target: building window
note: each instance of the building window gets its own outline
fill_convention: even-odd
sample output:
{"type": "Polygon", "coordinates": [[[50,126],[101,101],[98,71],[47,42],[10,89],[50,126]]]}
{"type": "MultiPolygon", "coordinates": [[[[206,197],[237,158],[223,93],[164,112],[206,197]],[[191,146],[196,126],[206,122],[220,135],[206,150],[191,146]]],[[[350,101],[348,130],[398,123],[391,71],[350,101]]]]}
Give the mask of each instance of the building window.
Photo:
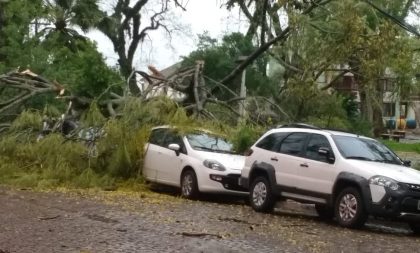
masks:
{"type": "Polygon", "coordinates": [[[406,102],[404,102],[400,104],[400,117],[404,118],[408,117],[407,116],[408,103],[406,102]]]}
{"type": "Polygon", "coordinates": [[[383,116],[386,117],[391,117],[395,116],[395,103],[384,103],[383,108],[383,116]]]}
{"type": "Polygon", "coordinates": [[[383,84],[384,92],[393,92],[395,87],[395,80],[393,79],[385,78],[387,79],[383,79],[383,84]]]}

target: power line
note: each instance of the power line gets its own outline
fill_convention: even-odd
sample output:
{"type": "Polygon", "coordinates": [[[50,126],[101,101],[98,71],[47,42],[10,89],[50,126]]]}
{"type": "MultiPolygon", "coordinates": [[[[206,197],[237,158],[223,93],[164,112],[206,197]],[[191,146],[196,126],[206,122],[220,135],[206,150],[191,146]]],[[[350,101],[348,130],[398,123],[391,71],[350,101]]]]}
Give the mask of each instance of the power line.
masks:
{"type": "Polygon", "coordinates": [[[417,36],[418,37],[420,37],[420,33],[413,27],[402,20],[392,15],[386,11],[382,9],[370,1],[368,0],[364,0],[365,2],[375,9],[380,13],[386,17],[405,30],[417,36]]]}

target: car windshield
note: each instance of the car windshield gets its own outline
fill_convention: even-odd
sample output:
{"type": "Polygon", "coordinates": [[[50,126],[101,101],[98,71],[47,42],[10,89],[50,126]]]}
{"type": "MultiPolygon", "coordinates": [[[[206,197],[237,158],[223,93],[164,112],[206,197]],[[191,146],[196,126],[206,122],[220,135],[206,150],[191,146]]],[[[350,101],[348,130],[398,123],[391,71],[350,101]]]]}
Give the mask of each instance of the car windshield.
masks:
{"type": "Polygon", "coordinates": [[[223,138],[219,136],[213,135],[206,133],[196,133],[192,134],[187,134],[187,139],[192,148],[196,150],[201,150],[214,152],[229,153],[236,153],[232,150],[233,146],[233,145],[223,138]]]}
{"type": "Polygon", "coordinates": [[[350,136],[332,136],[340,152],[344,158],[349,159],[353,159],[369,161],[380,162],[402,165],[401,159],[392,151],[384,145],[376,140],[356,137],[350,136]]]}

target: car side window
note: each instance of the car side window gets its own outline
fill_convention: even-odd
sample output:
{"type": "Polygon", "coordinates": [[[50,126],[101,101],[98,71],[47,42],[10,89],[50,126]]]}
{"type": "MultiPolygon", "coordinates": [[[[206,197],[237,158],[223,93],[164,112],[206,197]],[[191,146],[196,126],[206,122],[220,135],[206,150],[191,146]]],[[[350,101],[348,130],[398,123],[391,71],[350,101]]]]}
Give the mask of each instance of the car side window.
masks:
{"type": "Polygon", "coordinates": [[[257,142],[256,147],[272,151],[276,151],[276,148],[275,148],[278,144],[280,142],[290,133],[283,132],[279,132],[277,133],[273,133],[267,136],[258,143],[257,142]]]}
{"type": "Polygon", "coordinates": [[[149,139],[149,143],[154,144],[160,146],[164,146],[164,139],[168,130],[163,128],[161,129],[157,129],[153,130],[151,134],[149,139]]]}
{"type": "Polygon", "coordinates": [[[164,147],[168,147],[171,144],[177,144],[181,146],[183,145],[182,139],[176,132],[172,131],[168,131],[165,137],[163,144],[164,142],[164,147]]]}
{"type": "Polygon", "coordinates": [[[181,136],[175,131],[173,130],[171,130],[166,132],[165,137],[163,143],[163,147],[168,148],[169,145],[172,144],[177,144],[180,146],[181,150],[180,149],[181,153],[187,154],[186,153],[186,149],[183,141],[181,136]]]}
{"type": "Polygon", "coordinates": [[[308,133],[299,132],[297,133],[293,133],[286,137],[281,143],[279,149],[278,149],[280,153],[282,153],[290,155],[298,156],[302,155],[303,148],[306,140],[308,136],[308,133]]]}
{"type": "Polygon", "coordinates": [[[317,134],[312,134],[306,148],[306,158],[327,163],[328,161],[326,156],[323,156],[318,153],[319,148],[327,148],[330,150],[332,149],[328,140],[325,136],[317,134]]]}

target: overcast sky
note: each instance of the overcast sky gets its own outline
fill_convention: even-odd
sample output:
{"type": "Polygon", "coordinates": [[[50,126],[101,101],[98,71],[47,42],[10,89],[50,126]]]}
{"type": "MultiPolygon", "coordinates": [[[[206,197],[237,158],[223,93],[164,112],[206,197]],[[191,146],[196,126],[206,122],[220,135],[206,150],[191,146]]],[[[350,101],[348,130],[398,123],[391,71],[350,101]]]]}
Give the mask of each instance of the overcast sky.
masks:
{"type": "MultiPolygon", "coordinates": [[[[197,34],[201,34],[207,30],[211,36],[217,38],[221,38],[226,32],[246,31],[247,22],[245,21],[245,17],[241,16],[238,8],[228,12],[225,7],[221,7],[222,0],[181,0],[186,6],[186,13],[179,8],[175,9],[170,18],[176,22],[184,26],[183,33],[174,33],[171,40],[168,37],[163,30],[153,31],[149,33],[150,37],[143,44],[139,45],[134,62],[136,69],[141,70],[146,70],[148,65],[153,65],[159,69],[165,68],[179,61],[181,56],[185,56],[195,49],[197,44],[197,34]]],[[[108,38],[101,33],[96,31],[92,31],[87,35],[97,42],[99,50],[105,57],[108,64],[114,67],[117,63],[117,57],[108,38]]],[[[412,16],[407,20],[410,24],[419,25],[418,17],[412,16]]],[[[103,0],[109,6],[104,8],[113,8],[109,5],[113,0],[103,0]]]]}
{"type": "MultiPolygon", "coordinates": [[[[180,34],[174,33],[171,40],[163,30],[150,32],[150,38],[143,45],[139,45],[134,63],[137,69],[146,71],[147,65],[153,65],[160,69],[165,68],[179,61],[181,56],[185,56],[195,49],[197,44],[197,34],[201,34],[207,30],[212,37],[219,38],[226,32],[243,31],[247,23],[242,20],[238,10],[236,9],[230,12],[227,11],[225,7],[221,7],[221,0],[183,0],[187,4],[185,12],[178,9],[173,12],[171,18],[176,19],[177,22],[183,25],[184,29],[180,34]]],[[[117,63],[117,58],[112,45],[108,38],[98,31],[92,31],[87,35],[97,42],[99,51],[104,55],[109,65],[115,66],[117,63]]]]}

